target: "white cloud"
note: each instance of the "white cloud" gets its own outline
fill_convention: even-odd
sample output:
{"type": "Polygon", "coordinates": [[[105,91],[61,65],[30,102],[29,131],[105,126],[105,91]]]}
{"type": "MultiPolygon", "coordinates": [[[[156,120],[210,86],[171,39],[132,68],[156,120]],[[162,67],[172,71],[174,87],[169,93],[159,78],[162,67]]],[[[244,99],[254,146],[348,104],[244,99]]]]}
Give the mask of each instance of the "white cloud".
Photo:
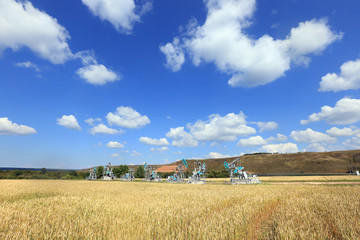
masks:
{"type": "Polygon", "coordinates": [[[329,73],[322,77],[322,79],[320,83],[320,86],[319,91],[332,91],[336,92],[344,90],[355,89],[359,89],[360,87],[360,59],[356,59],[358,60],[345,62],[340,68],[341,71],[339,75],[335,73],[329,73]]]}
{"type": "Polygon", "coordinates": [[[15,66],[20,67],[27,68],[31,68],[35,70],[37,72],[41,71],[40,70],[39,67],[35,64],[29,61],[25,61],[27,62],[20,62],[15,64],[15,66]]]}
{"type": "Polygon", "coordinates": [[[325,146],[323,144],[319,143],[313,143],[309,145],[308,145],[305,150],[305,151],[310,152],[325,152],[326,150],[325,146]]]}
{"type": "Polygon", "coordinates": [[[326,131],[330,136],[338,137],[347,136],[352,136],[360,132],[359,131],[359,130],[346,127],[340,129],[336,127],[332,127],[332,128],[326,131]]]}
{"type": "Polygon", "coordinates": [[[110,135],[117,134],[121,134],[125,132],[123,130],[119,130],[111,128],[103,124],[98,124],[98,125],[91,128],[90,132],[92,135],[99,134],[112,134],[110,135]]]}
{"type": "Polygon", "coordinates": [[[275,23],[271,25],[271,29],[276,29],[281,25],[279,23],[275,23]]]}
{"type": "Polygon", "coordinates": [[[124,146],[123,144],[115,141],[109,141],[106,146],[109,148],[123,148],[124,146]]]}
{"type": "Polygon", "coordinates": [[[188,31],[178,44],[174,38],[174,43],[168,43],[161,47],[167,46],[167,51],[162,50],[168,60],[167,64],[175,70],[180,69],[182,63],[182,52],[186,51],[194,64],[198,66],[202,63],[214,63],[219,70],[225,73],[232,75],[228,83],[232,86],[255,87],[255,86],[264,85],[284,76],[285,72],[290,69],[292,62],[307,65],[310,61],[308,55],[321,53],[328,45],[339,39],[341,39],[342,35],[331,30],[324,19],[301,22],[296,28],[292,28],[289,35],[284,40],[274,39],[268,35],[264,35],[257,39],[254,38],[247,33],[246,28],[251,27],[251,20],[255,11],[256,5],[256,0],[208,0],[204,2],[208,11],[206,19],[203,25],[194,24],[190,24],[188,31]],[[181,61],[173,60],[179,58],[181,61]]]}
{"type": "Polygon", "coordinates": [[[141,154],[143,153],[139,153],[134,150],[133,151],[130,155],[134,157],[139,156],[143,155],[141,154]]]}
{"type": "Polygon", "coordinates": [[[33,134],[37,133],[35,129],[24,125],[19,125],[10,121],[7,117],[3,117],[1,118],[0,119],[0,135],[26,135],[33,134]]]}
{"type": "Polygon", "coordinates": [[[68,45],[67,41],[70,37],[66,29],[58,23],[56,19],[34,7],[31,2],[27,1],[1,0],[0,3],[0,54],[5,48],[10,48],[14,51],[16,51],[23,47],[27,47],[28,48],[41,58],[46,59],[55,64],[60,64],[74,57],[68,45]]]}
{"type": "Polygon", "coordinates": [[[349,147],[355,149],[359,149],[360,147],[360,136],[355,136],[357,137],[354,137],[350,139],[348,139],[345,141],[343,143],[344,146],[349,147]]]}
{"type": "Polygon", "coordinates": [[[183,49],[179,46],[179,39],[175,37],[172,43],[168,43],[164,45],[160,46],[160,50],[166,57],[166,64],[165,66],[172,70],[174,72],[175,72],[180,70],[182,65],[185,61],[185,57],[183,49]]]}
{"type": "Polygon", "coordinates": [[[266,140],[269,141],[287,141],[288,137],[282,134],[279,134],[279,133],[275,136],[277,137],[270,137],[266,140]]]}
{"type": "Polygon", "coordinates": [[[268,122],[256,122],[256,123],[260,129],[259,132],[264,132],[262,131],[266,130],[268,131],[273,130],[278,128],[278,124],[276,122],[272,121],[268,122]]]}
{"type": "Polygon", "coordinates": [[[321,107],[321,112],[317,113],[314,113],[309,116],[308,120],[301,120],[301,124],[305,124],[309,123],[323,120],[330,124],[352,124],[360,121],[360,99],[354,99],[345,97],[345,98],[339,100],[335,105],[335,107],[325,106],[321,107]]]}
{"type": "Polygon", "coordinates": [[[174,152],[174,154],[183,154],[183,152],[181,151],[178,151],[174,152]]]}
{"type": "Polygon", "coordinates": [[[193,124],[189,124],[187,126],[190,130],[190,132],[196,140],[209,141],[232,141],[236,140],[237,136],[244,136],[257,133],[255,129],[246,125],[246,117],[241,111],[239,114],[229,113],[223,117],[218,114],[214,114],[210,115],[208,120],[206,121],[199,120],[193,124]]]}
{"type": "Polygon", "coordinates": [[[169,145],[169,144],[166,138],[154,139],[152,139],[148,137],[140,137],[139,140],[142,143],[149,145],[161,146],[165,146],[169,145]]]}
{"type": "Polygon", "coordinates": [[[224,155],[220,153],[215,152],[211,152],[205,157],[210,158],[227,158],[232,156],[229,155],[224,155]]]}
{"type": "Polygon", "coordinates": [[[91,126],[94,126],[95,122],[101,122],[102,121],[101,118],[97,118],[93,119],[94,118],[89,118],[84,121],[91,126]]]}
{"type": "Polygon", "coordinates": [[[150,123],[149,119],[146,115],[142,115],[130,107],[126,107],[122,106],[117,108],[115,113],[108,113],[106,117],[109,124],[112,125],[116,125],[121,127],[130,128],[139,128],[144,126],[150,123]]]}
{"type": "Polygon", "coordinates": [[[120,80],[120,77],[114,72],[106,68],[104,65],[100,64],[93,64],[91,65],[87,65],[81,68],[76,71],[80,78],[84,79],[88,83],[95,85],[104,85],[109,82],[114,82],[120,80]]]}
{"type": "Polygon", "coordinates": [[[76,119],[75,116],[71,115],[64,115],[60,118],[57,118],[57,124],[65,127],[71,129],[77,130],[81,130],[81,128],[76,119]]]}
{"type": "Polygon", "coordinates": [[[153,152],[157,152],[155,151],[159,152],[162,152],[168,150],[168,147],[164,146],[162,147],[157,148],[153,148],[149,149],[153,152]]]}
{"type": "Polygon", "coordinates": [[[83,4],[87,6],[93,15],[97,16],[101,19],[109,22],[115,27],[117,31],[127,33],[131,33],[133,27],[136,22],[140,22],[140,17],[144,14],[152,9],[152,5],[150,1],[145,2],[143,6],[136,6],[135,1],[133,0],[82,0],[83,4]]]}
{"type": "Polygon", "coordinates": [[[336,141],[336,138],[335,138],[323,133],[315,131],[309,128],[305,129],[307,130],[297,131],[292,131],[290,135],[290,137],[297,141],[298,142],[307,142],[311,143],[320,142],[332,142],[336,141]]]}
{"type": "Polygon", "coordinates": [[[298,152],[298,148],[296,144],[292,143],[282,143],[280,144],[271,144],[263,146],[261,149],[264,151],[272,153],[294,153],[298,152]]]}
{"type": "Polygon", "coordinates": [[[262,146],[267,144],[267,141],[260,136],[255,136],[245,139],[240,139],[237,144],[240,147],[249,147],[258,146],[262,146]]]}
{"type": "Polygon", "coordinates": [[[198,146],[198,141],[195,140],[192,135],[184,131],[184,127],[179,127],[175,128],[170,128],[170,130],[166,135],[167,137],[175,139],[172,141],[172,145],[174,146],[181,147],[194,147],[198,146]]]}
{"type": "Polygon", "coordinates": [[[109,156],[119,158],[121,156],[117,153],[113,153],[109,156]]]}

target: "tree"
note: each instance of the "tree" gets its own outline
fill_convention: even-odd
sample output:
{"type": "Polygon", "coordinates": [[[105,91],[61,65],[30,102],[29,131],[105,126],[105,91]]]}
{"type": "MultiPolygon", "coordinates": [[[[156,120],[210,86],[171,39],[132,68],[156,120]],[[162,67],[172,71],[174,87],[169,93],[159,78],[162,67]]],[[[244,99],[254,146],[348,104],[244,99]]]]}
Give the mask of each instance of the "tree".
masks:
{"type": "Polygon", "coordinates": [[[40,170],[41,174],[45,174],[47,172],[46,168],[41,168],[40,170]]]}
{"type": "Polygon", "coordinates": [[[116,177],[121,177],[122,173],[120,167],[119,168],[115,168],[114,167],[113,172],[116,177]]]}
{"type": "Polygon", "coordinates": [[[129,171],[129,167],[126,165],[120,165],[119,168],[121,172],[122,175],[128,173],[129,171]]]}
{"type": "Polygon", "coordinates": [[[135,177],[138,178],[144,178],[145,176],[145,172],[143,166],[139,166],[136,171],[135,173],[135,177]]]}
{"type": "Polygon", "coordinates": [[[101,178],[103,175],[104,167],[103,166],[98,166],[97,169],[96,173],[97,177],[97,178],[101,178]]]}

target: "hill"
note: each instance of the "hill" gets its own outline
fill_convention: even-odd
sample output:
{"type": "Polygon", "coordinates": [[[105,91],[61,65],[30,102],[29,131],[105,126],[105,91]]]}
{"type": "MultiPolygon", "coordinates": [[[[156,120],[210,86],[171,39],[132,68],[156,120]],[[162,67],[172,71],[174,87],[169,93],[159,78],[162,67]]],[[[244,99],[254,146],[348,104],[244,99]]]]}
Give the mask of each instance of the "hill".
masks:
{"type": "MultiPolygon", "coordinates": [[[[299,174],[344,174],[349,171],[350,164],[350,160],[353,160],[353,157],[357,157],[356,167],[360,170],[360,150],[348,150],[346,151],[316,152],[288,153],[290,154],[279,154],[259,153],[249,154],[239,157],[208,159],[197,159],[201,162],[206,162],[206,172],[214,171],[221,172],[225,171],[224,166],[224,161],[229,163],[237,158],[241,158],[241,164],[245,169],[246,171],[256,173],[262,175],[272,174],[276,175],[299,174]]],[[[172,163],[157,165],[151,165],[160,172],[168,173],[173,172],[178,165],[181,164],[181,159],[172,163]]],[[[196,159],[187,159],[189,167],[187,171],[192,172],[194,168],[194,163],[196,159]]],[[[79,172],[87,172],[91,169],[84,169],[79,172]]],[[[139,165],[128,166],[136,169],[139,165]]],[[[115,165],[112,167],[119,167],[115,165]]]]}
{"type": "MultiPolygon", "coordinates": [[[[246,171],[262,174],[337,174],[349,172],[350,162],[355,155],[357,158],[357,168],[360,169],[360,150],[350,150],[348,151],[316,152],[310,152],[286,154],[268,154],[264,153],[256,154],[249,154],[240,157],[242,166],[244,167],[246,171]]],[[[229,163],[239,157],[232,157],[230,158],[206,159],[198,159],[202,162],[206,162],[207,168],[207,172],[212,170],[215,171],[224,171],[224,160],[229,163]]],[[[158,169],[167,166],[169,167],[179,165],[182,161],[180,160],[173,163],[162,165],[153,165],[158,169]]],[[[189,165],[188,171],[193,171],[195,160],[187,160],[189,165]]]]}

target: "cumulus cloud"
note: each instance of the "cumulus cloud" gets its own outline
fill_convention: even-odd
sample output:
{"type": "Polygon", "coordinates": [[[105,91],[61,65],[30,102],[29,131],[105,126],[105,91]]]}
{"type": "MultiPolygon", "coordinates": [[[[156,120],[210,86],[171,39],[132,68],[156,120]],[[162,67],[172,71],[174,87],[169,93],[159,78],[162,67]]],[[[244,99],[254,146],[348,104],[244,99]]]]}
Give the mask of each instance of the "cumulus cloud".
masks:
{"type": "Polygon", "coordinates": [[[193,124],[189,124],[187,126],[190,130],[190,132],[196,140],[209,141],[232,141],[236,140],[237,136],[244,136],[253,134],[257,133],[255,129],[251,127],[246,125],[246,117],[244,113],[240,112],[239,114],[231,113],[224,116],[220,116],[219,114],[214,114],[210,115],[208,120],[206,121],[199,120],[193,124]]]}
{"type": "Polygon", "coordinates": [[[215,152],[211,152],[205,157],[210,158],[227,158],[232,156],[229,155],[224,155],[220,153],[215,152]]]}
{"type": "Polygon", "coordinates": [[[352,136],[358,133],[360,132],[358,131],[360,130],[356,129],[345,127],[341,129],[336,127],[332,127],[332,128],[326,131],[330,136],[338,137],[347,136],[352,136]]]}
{"type": "Polygon", "coordinates": [[[143,154],[138,152],[137,153],[134,149],[130,155],[131,156],[135,157],[140,156],[143,154]]]}
{"type": "Polygon", "coordinates": [[[67,41],[70,37],[66,29],[58,23],[56,19],[50,16],[46,13],[34,7],[30,1],[0,0],[0,54],[5,48],[10,48],[14,51],[16,51],[23,47],[27,47],[37,55],[42,58],[50,61],[55,64],[60,64],[74,57],[68,45],[67,41]]]}
{"type": "Polygon", "coordinates": [[[344,90],[355,89],[359,89],[360,87],[360,59],[358,59],[354,61],[348,61],[341,65],[340,70],[340,74],[333,73],[329,73],[322,77],[322,79],[320,83],[320,86],[319,91],[332,91],[336,92],[344,90]]]}
{"type": "Polygon", "coordinates": [[[91,128],[90,132],[92,135],[99,134],[111,134],[109,135],[117,134],[121,134],[125,132],[123,130],[119,130],[111,128],[103,124],[98,124],[98,125],[91,128]]]}
{"type": "Polygon", "coordinates": [[[65,127],[71,129],[77,130],[81,130],[81,128],[76,119],[75,116],[71,115],[64,115],[60,118],[57,118],[57,124],[65,127]]]}
{"type": "Polygon", "coordinates": [[[278,124],[276,122],[272,121],[268,122],[256,122],[256,123],[260,129],[259,132],[264,132],[262,131],[266,130],[268,131],[273,130],[278,128],[278,124]]]}
{"type": "Polygon", "coordinates": [[[109,148],[123,148],[124,146],[123,144],[115,141],[109,141],[106,146],[109,148]]]}
{"type": "Polygon", "coordinates": [[[287,141],[288,137],[282,134],[279,134],[279,133],[275,136],[277,137],[270,137],[266,140],[269,141],[287,141]]]}
{"type": "Polygon", "coordinates": [[[326,106],[321,107],[321,111],[319,113],[315,113],[311,114],[307,120],[301,120],[301,124],[307,124],[311,122],[321,121],[323,120],[330,124],[339,124],[343,125],[348,124],[352,124],[360,121],[360,99],[356,99],[350,98],[344,97],[346,98],[341,99],[336,103],[334,107],[326,106]]]}
{"type": "Polygon", "coordinates": [[[97,118],[93,119],[94,118],[89,118],[84,121],[91,126],[94,126],[95,122],[101,122],[102,121],[101,118],[97,118]]]}
{"type": "Polygon", "coordinates": [[[19,125],[10,121],[7,117],[4,117],[0,118],[0,135],[26,135],[33,134],[37,133],[35,129],[34,128],[23,125],[19,125]]]}
{"type": "Polygon", "coordinates": [[[88,83],[95,85],[104,85],[109,82],[112,82],[120,80],[120,76],[119,76],[114,72],[105,67],[104,65],[100,64],[94,64],[90,65],[87,65],[77,70],[76,72],[80,78],[84,79],[88,83]]]}
{"type": "Polygon", "coordinates": [[[130,128],[140,128],[150,123],[149,119],[146,115],[142,115],[132,108],[131,107],[127,107],[121,106],[116,109],[116,112],[112,113],[112,112],[108,113],[106,117],[109,124],[112,125],[116,125],[121,127],[130,128]]]}
{"type": "Polygon", "coordinates": [[[142,143],[149,145],[161,146],[165,146],[169,145],[169,143],[166,138],[154,139],[152,139],[148,137],[140,137],[139,140],[142,143]]]}
{"type": "Polygon", "coordinates": [[[240,147],[247,147],[262,146],[267,144],[267,141],[260,136],[255,136],[245,139],[240,139],[237,144],[240,147]]]}
{"type": "Polygon", "coordinates": [[[36,71],[37,72],[41,71],[40,70],[39,67],[35,64],[29,61],[25,61],[27,62],[20,62],[15,64],[15,66],[20,67],[26,68],[30,68],[36,71]]]}
{"type": "Polygon", "coordinates": [[[313,143],[309,145],[308,145],[305,150],[305,151],[310,152],[325,152],[326,150],[325,146],[323,145],[325,144],[317,143],[313,143]]]}
{"type": "Polygon", "coordinates": [[[155,148],[153,148],[149,149],[153,152],[162,152],[168,150],[168,147],[164,146],[163,147],[155,148]]]}
{"type": "Polygon", "coordinates": [[[213,63],[220,71],[232,75],[228,83],[232,86],[253,87],[269,83],[283,76],[290,68],[292,63],[308,65],[310,61],[309,55],[321,53],[326,47],[335,41],[341,39],[342,34],[333,31],[324,19],[315,19],[299,23],[297,27],[292,28],[288,36],[284,39],[275,39],[266,34],[257,39],[254,38],[247,33],[246,29],[251,26],[251,22],[256,6],[256,0],[206,0],[207,16],[203,25],[199,25],[195,23],[189,25],[188,30],[179,42],[175,37],[173,42],[160,46],[161,51],[166,55],[167,64],[171,69],[176,71],[180,69],[183,62],[182,57],[185,50],[191,59],[194,65],[198,66],[202,63],[213,63]]]}
{"type": "Polygon", "coordinates": [[[343,145],[349,148],[359,149],[360,147],[360,136],[356,136],[350,139],[347,139],[347,140],[343,142],[343,145]]]}
{"type": "Polygon", "coordinates": [[[83,4],[87,6],[93,15],[94,15],[105,21],[109,22],[115,27],[117,31],[127,33],[131,33],[133,27],[136,22],[140,22],[140,17],[144,14],[152,9],[152,5],[150,1],[145,2],[142,6],[136,6],[135,1],[133,0],[82,0],[83,4]]]}
{"type": "Polygon", "coordinates": [[[296,144],[292,143],[282,143],[280,144],[272,144],[266,145],[261,148],[261,150],[272,153],[294,153],[298,152],[298,148],[296,144]]]}
{"type": "Polygon", "coordinates": [[[182,65],[185,61],[185,57],[183,49],[179,46],[179,42],[180,42],[178,38],[174,38],[174,39],[172,43],[168,43],[162,46],[160,46],[160,50],[166,57],[166,64],[165,66],[172,70],[174,72],[178,71],[180,70],[182,65]]]}
{"type": "Polygon", "coordinates": [[[297,141],[298,142],[307,142],[311,143],[320,142],[332,142],[336,141],[336,138],[335,138],[323,133],[315,131],[309,128],[305,129],[307,130],[296,131],[292,131],[290,135],[290,137],[297,141]]]}
{"type": "Polygon", "coordinates": [[[198,146],[198,141],[193,138],[193,136],[184,130],[184,127],[178,127],[176,128],[170,128],[170,130],[166,135],[166,137],[171,138],[173,138],[172,144],[173,146],[182,147],[194,147],[198,146]]]}

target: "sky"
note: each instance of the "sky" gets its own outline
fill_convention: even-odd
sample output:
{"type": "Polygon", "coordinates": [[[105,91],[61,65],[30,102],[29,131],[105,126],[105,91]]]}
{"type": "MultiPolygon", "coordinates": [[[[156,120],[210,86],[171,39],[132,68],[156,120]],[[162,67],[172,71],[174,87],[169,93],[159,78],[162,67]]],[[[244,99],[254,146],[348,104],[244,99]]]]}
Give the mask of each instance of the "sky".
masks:
{"type": "Polygon", "coordinates": [[[206,0],[202,1],[186,0],[34,0],[30,1],[0,0],[0,166],[7,167],[85,168],[104,164],[165,164],[184,158],[221,158],[257,152],[285,153],[334,151],[360,148],[360,28],[359,1],[353,0],[338,1],[332,0],[276,0],[206,0]]]}

